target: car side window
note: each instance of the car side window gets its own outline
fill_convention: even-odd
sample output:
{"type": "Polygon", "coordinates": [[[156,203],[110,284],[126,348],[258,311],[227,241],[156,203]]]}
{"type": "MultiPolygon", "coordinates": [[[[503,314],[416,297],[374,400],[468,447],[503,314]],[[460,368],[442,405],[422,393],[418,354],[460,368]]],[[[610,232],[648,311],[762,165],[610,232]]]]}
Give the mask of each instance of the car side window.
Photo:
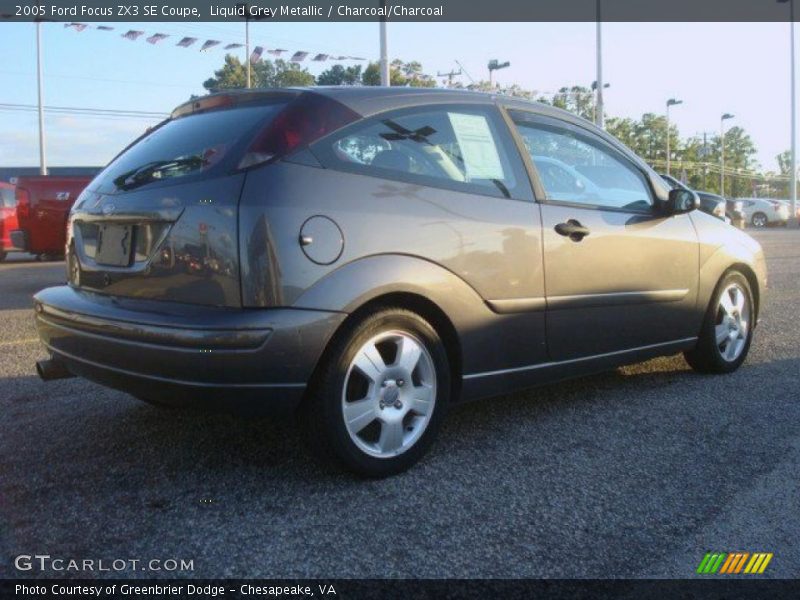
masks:
{"type": "Polygon", "coordinates": [[[324,141],[321,148],[315,148],[327,166],[375,176],[411,181],[425,185],[442,186],[462,191],[504,197],[531,199],[530,187],[524,176],[520,176],[523,166],[516,151],[498,133],[502,124],[495,115],[481,108],[426,107],[389,113],[352,126],[324,141]]]}
{"type": "Polygon", "coordinates": [[[584,134],[570,128],[527,119],[515,112],[514,122],[539,176],[540,181],[546,194],[546,200],[579,204],[600,208],[610,208],[624,210],[649,210],[653,203],[651,192],[642,173],[600,139],[596,139],[588,133],[584,134]]]}

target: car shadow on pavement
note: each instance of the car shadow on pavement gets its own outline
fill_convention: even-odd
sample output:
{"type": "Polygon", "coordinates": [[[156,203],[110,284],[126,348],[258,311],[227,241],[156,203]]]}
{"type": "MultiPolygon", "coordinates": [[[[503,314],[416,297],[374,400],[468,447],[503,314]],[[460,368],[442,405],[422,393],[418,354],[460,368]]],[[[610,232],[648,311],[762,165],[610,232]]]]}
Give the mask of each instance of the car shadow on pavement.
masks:
{"type": "MultiPolygon", "coordinates": [[[[164,408],[151,406],[122,393],[76,378],[43,384],[35,376],[3,379],[4,392],[0,396],[8,434],[0,448],[28,447],[45,463],[80,470],[84,479],[111,469],[126,472],[129,478],[139,473],[142,485],[156,472],[165,477],[198,477],[198,481],[238,472],[262,479],[266,477],[350,477],[320,465],[306,449],[306,441],[291,417],[164,408]],[[85,451],[84,460],[73,463],[63,458],[85,451]],[[13,424],[20,421],[29,421],[24,436],[13,424]]],[[[657,400],[664,407],[677,400],[685,403],[686,395],[711,393],[724,378],[694,374],[680,356],[661,358],[607,372],[454,407],[442,433],[442,438],[431,452],[434,461],[446,461],[447,454],[458,453],[463,438],[497,444],[505,432],[525,431],[547,438],[546,432],[536,433],[536,428],[551,421],[621,410],[632,413],[652,409],[657,400]]],[[[747,365],[729,378],[764,378],[757,372],[776,369],[775,363],[747,365]]],[[[798,370],[800,360],[794,360],[794,365],[782,367],[798,370]]]]}

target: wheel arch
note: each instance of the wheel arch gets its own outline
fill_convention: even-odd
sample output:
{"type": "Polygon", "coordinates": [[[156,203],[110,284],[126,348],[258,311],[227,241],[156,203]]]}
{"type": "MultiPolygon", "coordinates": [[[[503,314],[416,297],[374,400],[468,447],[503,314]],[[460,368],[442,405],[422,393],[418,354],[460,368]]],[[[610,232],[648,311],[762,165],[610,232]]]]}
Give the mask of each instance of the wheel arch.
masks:
{"type": "Polygon", "coordinates": [[[434,328],[444,344],[450,368],[451,380],[451,398],[456,399],[460,396],[463,367],[463,360],[461,340],[454,324],[441,307],[428,298],[416,293],[406,292],[392,292],[373,297],[348,315],[332,334],[326,346],[315,367],[312,382],[316,381],[319,372],[330,359],[331,350],[352,325],[370,314],[385,308],[398,308],[410,311],[425,319],[434,328]]]}

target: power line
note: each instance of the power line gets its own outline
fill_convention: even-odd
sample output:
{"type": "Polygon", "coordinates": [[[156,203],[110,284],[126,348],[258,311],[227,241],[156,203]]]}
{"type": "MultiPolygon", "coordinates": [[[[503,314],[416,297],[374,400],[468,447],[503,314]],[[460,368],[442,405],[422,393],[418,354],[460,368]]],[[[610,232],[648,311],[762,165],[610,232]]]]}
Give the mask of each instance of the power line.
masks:
{"type": "MultiPolygon", "coordinates": [[[[148,111],[113,109],[106,109],[82,107],[45,106],[44,110],[49,113],[79,116],[106,117],[124,118],[163,119],[169,116],[167,113],[148,111]]],[[[0,103],[0,110],[7,111],[33,112],[38,110],[37,105],[24,104],[0,103]]]]}

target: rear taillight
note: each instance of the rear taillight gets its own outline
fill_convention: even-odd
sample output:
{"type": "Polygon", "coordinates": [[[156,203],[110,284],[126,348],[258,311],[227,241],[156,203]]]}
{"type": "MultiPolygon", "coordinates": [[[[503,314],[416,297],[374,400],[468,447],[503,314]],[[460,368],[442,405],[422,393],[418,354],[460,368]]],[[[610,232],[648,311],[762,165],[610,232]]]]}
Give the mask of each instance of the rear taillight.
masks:
{"type": "Polygon", "coordinates": [[[239,168],[245,168],[287,155],[296,150],[307,146],[318,139],[360,118],[359,114],[340,103],[323,95],[312,93],[304,93],[288,104],[255,139],[239,164],[239,168]]]}
{"type": "Polygon", "coordinates": [[[30,197],[28,191],[23,188],[17,187],[16,190],[17,216],[20,218],[25,218],[29,217],[30,211],[30,197]]]}

